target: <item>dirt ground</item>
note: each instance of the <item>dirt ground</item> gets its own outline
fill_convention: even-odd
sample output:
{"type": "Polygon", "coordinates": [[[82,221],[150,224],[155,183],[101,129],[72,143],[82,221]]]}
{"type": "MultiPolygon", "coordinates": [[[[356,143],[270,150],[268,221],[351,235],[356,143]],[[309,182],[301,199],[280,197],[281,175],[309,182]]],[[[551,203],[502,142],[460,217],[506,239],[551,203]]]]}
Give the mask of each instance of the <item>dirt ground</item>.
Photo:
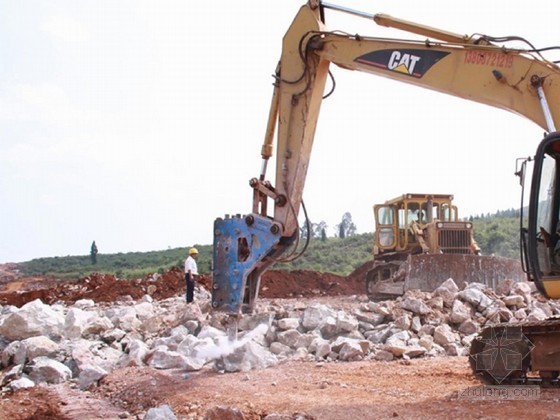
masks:
{"type": "MultiPolygon", "coordinates": [[[[560,394],[559,389],[536,389],[528,395],[522,390],[522,395],[483,395],[479,384],[470,373],[466,356],[386,362],[368,361],[357,362],[323,363],[290,361],[268,369],[224,374],[208,369],[197,372],[161,371],[149,368],[127,368],[114,371],[102,380],[98,387],[82,393],[68,384],[46,387],[39,386],[0,396],[0,419],[98,419],[141,418],[147,409],[168,404],[179,419],[261,419],[272,412],[302,419],[381,419],[398,417],[407,419],[448,418],[475,419],[536,418],[549,419],[560,418],[560,394]],[[241,412],[243,416],[235,417],[233,412],[220,411],[220,406],[228,406],[241,412]]],[[[123,294],[140,297],[153,285],[150,290],[156,299],[185,293],[181,270],[174,270],[153,281],[148,278],[127,282],[107,275],[95,274],[68,284],[52,279],[10,277],[5,274],[6,268],[0,266],[0,302],[20,305],[38,297],[49,303],[87,298],[100,302],[108,302],[123,294]]],[[[293,300],[310,304],[317,301],[348,309],[360,300],[348,296],[361,294],[363,285],[357,272],[347,278],[321,273],[299,272],[267,272],[263,279],[261,297],[265,300],[293,300]]],[[[210,280],[202,277],[202,283],[210,280]]]]}

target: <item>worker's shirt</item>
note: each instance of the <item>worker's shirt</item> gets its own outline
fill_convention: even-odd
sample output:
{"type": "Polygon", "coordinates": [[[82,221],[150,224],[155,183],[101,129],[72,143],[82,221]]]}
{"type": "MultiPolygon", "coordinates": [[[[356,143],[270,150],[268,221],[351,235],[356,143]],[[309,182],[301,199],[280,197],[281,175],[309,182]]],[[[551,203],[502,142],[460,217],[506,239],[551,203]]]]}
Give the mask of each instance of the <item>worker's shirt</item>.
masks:
{"type": "Polygon", "coordinates": [[[197,266],[195,259],[190,256],[186,258],[185,265],[185,273],[187,273],[190,271],[192,275],[198,275],[197,266]]]}

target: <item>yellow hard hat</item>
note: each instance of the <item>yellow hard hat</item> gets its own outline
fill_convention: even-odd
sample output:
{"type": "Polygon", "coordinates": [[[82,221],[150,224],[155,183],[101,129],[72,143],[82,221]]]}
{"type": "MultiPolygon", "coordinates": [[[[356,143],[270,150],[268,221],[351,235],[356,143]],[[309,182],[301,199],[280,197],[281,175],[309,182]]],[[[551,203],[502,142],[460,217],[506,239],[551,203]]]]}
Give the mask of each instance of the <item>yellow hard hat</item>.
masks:
{"type": "Polygon", "coordinates": [[[198,254],[198,250],[197,249],[193,247],[194,248],[190,248],[189,251],[189,255],[198,254]]]}

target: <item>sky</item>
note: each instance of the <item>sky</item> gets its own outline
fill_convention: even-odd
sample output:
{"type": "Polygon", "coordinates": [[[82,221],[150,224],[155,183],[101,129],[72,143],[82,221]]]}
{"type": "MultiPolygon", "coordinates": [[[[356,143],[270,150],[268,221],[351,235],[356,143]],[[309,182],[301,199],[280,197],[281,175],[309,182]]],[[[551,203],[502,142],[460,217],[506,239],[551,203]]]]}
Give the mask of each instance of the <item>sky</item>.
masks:
{"type": "MultiPolygon", "coordinates": [[[[101,253],[147,251],[212,244],[214,218],[251,212],[252,191],[247,182],[260,173],[261,151],[272,92],[272,77],[281,53],[281,40],[303,1],[215,0],[211,1],[73,0],[0,1],[0,263],[29,261],[33,258],[88,254],[93,239],[101,253]]],[[[372,206],[408,192],[452,193],[463,217],[519,207],[520,187],[514,175],[516,158],[533,154],[544,130],[529,121],[508,112],[363,73],[349,71],[331,66],[337,85],[334,95],[323,101],[303,197],[312,223],[326,221],[330,237],[346,212],[350,213],[359,233],[374,231],[372,206]]],[[[495,36],[520,35],[539,47],[558,45],[560,30],[556,21],[560,3],[551,1],[474,3],[442,1],[337,0],[331,1],[366,13],[384,13],[461,34],[482,33],[495,36]]],[[[415,35],[377,26],[374,22],[326,10],[327,28],[370,36],[418,39],[415,35]]]]}

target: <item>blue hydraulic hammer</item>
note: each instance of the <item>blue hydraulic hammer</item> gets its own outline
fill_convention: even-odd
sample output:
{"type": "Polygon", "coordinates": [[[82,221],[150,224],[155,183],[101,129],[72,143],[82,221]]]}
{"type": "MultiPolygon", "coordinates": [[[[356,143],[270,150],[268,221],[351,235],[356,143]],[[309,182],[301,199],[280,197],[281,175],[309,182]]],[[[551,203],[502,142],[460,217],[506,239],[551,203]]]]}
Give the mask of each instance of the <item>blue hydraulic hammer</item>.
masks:
{"type": "Polygon", "coordinates": [[[243,217],[239,215],[234,217],[218,218],[214,223],[213,279],[212,292],[212,309],[233,314],[252,311],[258,294],[260,275],[275,259],[265,257],[272,255],[281,238],[282,230],[280,225],[269,218],[253,213],[243,217]]]}

